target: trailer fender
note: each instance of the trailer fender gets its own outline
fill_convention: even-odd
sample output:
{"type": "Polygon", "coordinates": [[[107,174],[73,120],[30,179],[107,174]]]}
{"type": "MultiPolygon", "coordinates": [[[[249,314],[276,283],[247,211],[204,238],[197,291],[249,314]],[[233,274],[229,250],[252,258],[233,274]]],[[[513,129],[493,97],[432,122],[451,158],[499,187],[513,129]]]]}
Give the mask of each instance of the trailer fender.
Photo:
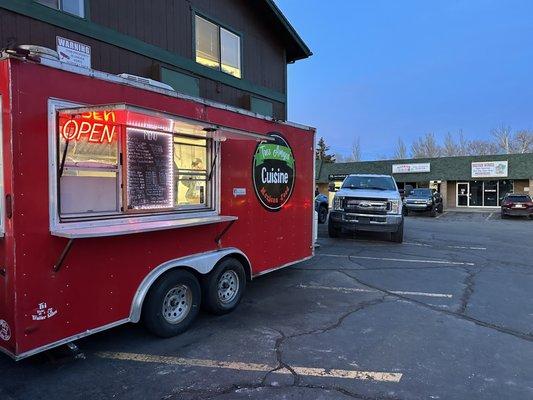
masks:
{"type": "Polygon", "coordinates": [[[251,268],[251,264],[247,256],[240,250],[236,248],[228,248],[219,250],[196,254],[167,261],[154,268],[143,280],[139,286],[133,298],[131,307],[129,320],[132,322],[139,322],[141,316],[142,306],[147,293],[152,285],[161,275],[170,270],[176,268],[189,268],[203,275],[208,274],[221,259],[228,256],[236,256],[243,264],[246,270],[248,278],[251,279],[252,273],[251,268]]]}

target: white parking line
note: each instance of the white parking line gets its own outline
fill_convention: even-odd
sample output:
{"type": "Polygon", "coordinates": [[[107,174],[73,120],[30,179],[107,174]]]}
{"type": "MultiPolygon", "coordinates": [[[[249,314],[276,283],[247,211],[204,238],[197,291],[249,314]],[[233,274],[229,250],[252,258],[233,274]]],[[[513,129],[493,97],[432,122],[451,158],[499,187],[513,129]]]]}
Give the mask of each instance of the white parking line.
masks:
{"type": "Polygon", "coordinates": [[[492,217],[494,213],[492,211],[486,218],[486,219],[484,220],[489,221],[491,217],[492,217]]]}
{"type": "MultiPolygon", "coordinates": [[[[275,367],[266,364],[235,362],[219,361],[215,360],[186,358],[118,352],[97,352],[96,356],[107,359],[148,363],[155,363],[169,365],[176,365],[188,367],[199,367],[238,370],[238,371],[267,372],[272,371],[275,367]]],[[[389,382],[399,382],[403,374],[399,373],[367,371],[316,368],[302,367],[291,367],[293,371],[299,375],[306,376],[349,379],[367,380],[389,382]]],[[[274,371],[272,373],[290,375],[292,372],[285,368],[274,371]]]]}
{"type": "Polygon", "coordinates": [[[332,257],[339,258],[351,258],[356,259],[377,260],[381,261],[404,262],[417,263],[436,264],[457,265],[461,265],[474,266],[474,263],[464,262],[458,262],[443,260],[433,260],[411,259],[389,258],[374,257],[364,256],[344,255],[332,254],[320,253],[316,253],[316,256],[332,257]]]}
{"type": "Polygon", "coordinates": [[[412,242],[403,242],[403,244],[408,245],[412,245],[422,247],[434,247],[431,245],[422,243],[412,242]]]}
{"type": "MultiPolygon", "coordinates": [[[[455,249],[459,249],[478,250],[487,250],[487,248],[486,247],[474,246],[454,246],[449,245],[444,247],[455,249]]],[[[411,242],[403,242],[403,244],[408,245],[410,245],[422,247],[428,247],[430,248],[435,246],[423,243],[411,242]]]]}
{"type": "Polygon", "coordinates": [[[439,215],[435,217],[435,219],[439,219],[440,218],[446,214],[448,213],[444,211],[445,212],[443,212],[439,215]]]}
{"type": "MultiPolygon", "coordinates": [[[[329,286],[311,285],[307,285],[301,284],[296,287],[306,289],[329,290],[348,293],[353,292],[373,293],[378,291],[364,288],[355,288],[337,287],[329,286]]],[[[388,291],[395,294],[404,295],[408,295],[428,297],[439,298],[451,298],[454,296],[450,294],[436,293],[420,292],[402,291],[398,291],[390,290],[388,291]]]]}
{"type": "Polygon", "coordinates": [[[486,247],[482,247],[466,246],[447,246],[448,248],[461,249],[478,250],[487,250],[487,248],[486,247]]]}

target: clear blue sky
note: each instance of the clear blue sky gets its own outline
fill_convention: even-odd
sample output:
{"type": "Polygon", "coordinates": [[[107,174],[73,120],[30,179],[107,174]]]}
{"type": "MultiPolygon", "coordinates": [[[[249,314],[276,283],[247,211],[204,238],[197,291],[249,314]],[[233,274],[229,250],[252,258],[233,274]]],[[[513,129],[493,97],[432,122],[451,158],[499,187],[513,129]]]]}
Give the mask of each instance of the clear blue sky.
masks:
{"type": "Polygon", "coordinates": [[[491,129],[504,124],[516,129],[533,129],[533,0],[275,0],[314,53],[312,57],[289,66],[289,120],[318,127],[318,136],[324,136],[334,152],[348,153],[355,135],[360,137],[364,159],[374,159],[393,153],[397,138],[401,136],[407,142],[427,132],[434,132],[440,139],[448,132],[457,133],[461,128],[468,139],[487,138],[491,129]]]}

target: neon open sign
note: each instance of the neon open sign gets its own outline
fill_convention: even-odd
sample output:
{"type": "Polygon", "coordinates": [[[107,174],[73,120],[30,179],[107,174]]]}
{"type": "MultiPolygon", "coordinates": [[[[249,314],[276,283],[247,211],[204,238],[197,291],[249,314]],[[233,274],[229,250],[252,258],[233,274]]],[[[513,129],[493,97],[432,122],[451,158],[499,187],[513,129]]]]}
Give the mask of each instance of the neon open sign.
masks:
{"type": "Polygon", "coordinates": [[[99,112],[95,111],[71,116],[65,121],[61,121],[60,128],[60,133],[65,140],[70,141],[86,141],[92,143],[112,143],[117,135],[117,119],[114,111],[103,111],[99,112]]]}

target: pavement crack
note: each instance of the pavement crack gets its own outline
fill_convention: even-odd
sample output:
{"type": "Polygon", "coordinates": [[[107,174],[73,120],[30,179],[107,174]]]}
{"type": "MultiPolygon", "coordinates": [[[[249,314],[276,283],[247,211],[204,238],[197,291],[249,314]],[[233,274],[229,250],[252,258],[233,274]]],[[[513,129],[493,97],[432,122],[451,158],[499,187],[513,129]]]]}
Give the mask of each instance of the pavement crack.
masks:
{"type": "Polygon", "coordinates": [[[465,269],[466,275],[463,283],[465,287],[462,294],[459,307],[457,311],[460,314],[465,314],[471,297],[474,292],[475,279],[476,275],[481,271],[475,270],[465,269]]]}
{"type": "Polygon", "coordinates": [[[388,295],[425,308],[434,311],[471,322],[479,326],[498,331],[498,332],[513,336],[517,338],[531,342],[533,342],[533,334],[517,331],[506,327],[480,320],[470,316],[454,311],[443,309],[437,306],[431,305],[404,295],[399,294],[363,281],[356,277],[342,270],[337,271],[345,275],[361,285],[388,295]]]}

